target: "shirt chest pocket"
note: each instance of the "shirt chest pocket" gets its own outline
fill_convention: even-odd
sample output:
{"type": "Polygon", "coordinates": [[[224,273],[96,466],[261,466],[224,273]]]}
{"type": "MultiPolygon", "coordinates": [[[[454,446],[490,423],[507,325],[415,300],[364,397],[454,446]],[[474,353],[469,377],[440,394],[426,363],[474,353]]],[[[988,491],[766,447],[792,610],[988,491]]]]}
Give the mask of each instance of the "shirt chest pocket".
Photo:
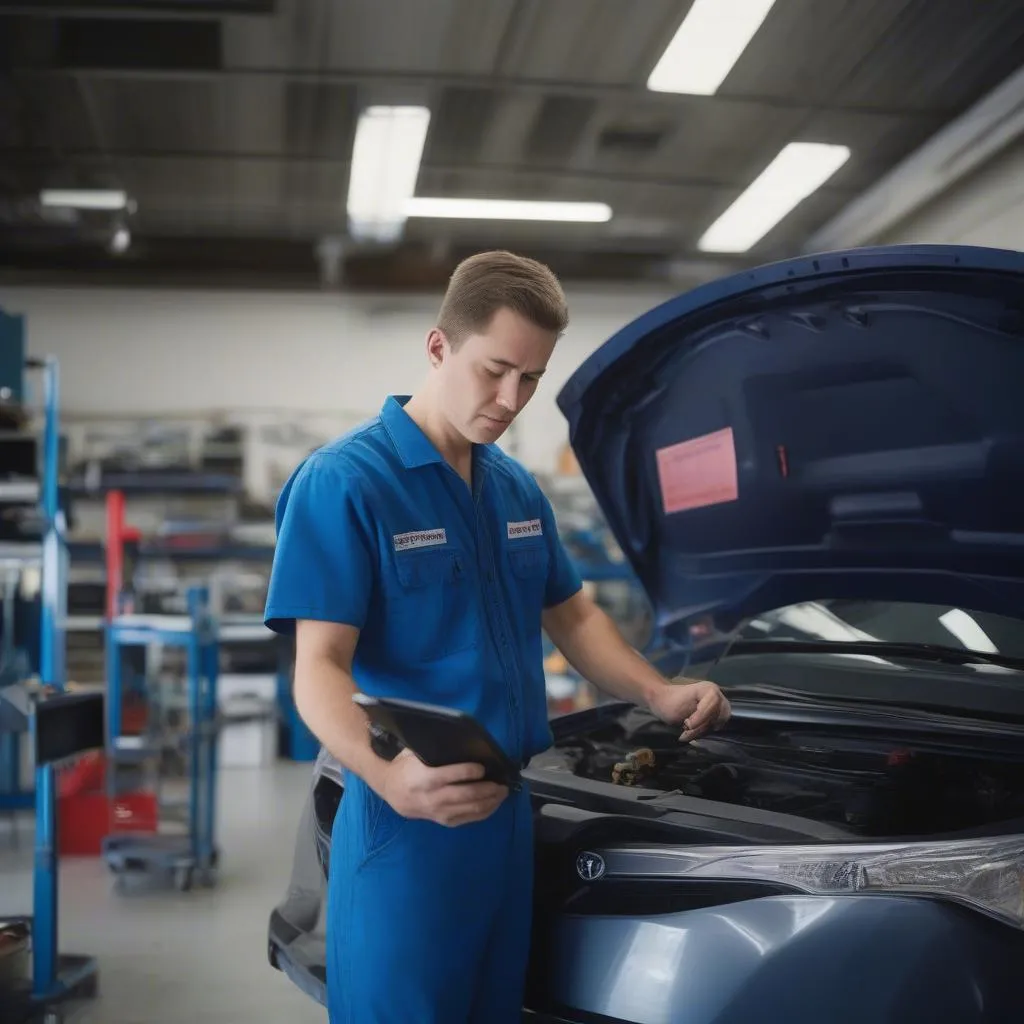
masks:
{"type": "Polygon", "coordinates": [[[467,558],[460,549],[446,547],[442,549],[396,553],[385,591],[385,638],[392,656],[404,662],[425,662],[434,661],[477,646],[479,634],[479,615],[474,598],[476,588],[467,558]]]}
{"type": "Polygon", "coordinates": [[[520,597],[524,598],[531,603],[538,602],[542,607],[548,574],[550,557],[546,542],[541,538],[536,540],[515,541],[510,544],[506,554],[514,583],[520,597]]]}

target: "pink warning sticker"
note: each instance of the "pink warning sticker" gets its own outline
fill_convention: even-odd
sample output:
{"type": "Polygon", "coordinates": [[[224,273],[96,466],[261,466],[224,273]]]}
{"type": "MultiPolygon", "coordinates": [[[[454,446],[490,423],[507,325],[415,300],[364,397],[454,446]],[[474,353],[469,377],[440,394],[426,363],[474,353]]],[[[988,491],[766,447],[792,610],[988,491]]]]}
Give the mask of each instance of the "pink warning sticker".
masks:
{"type": "Polygon", "coordinates": [[[656,453],[659,480],[665,513],[670,514],[736,500],[738,495],[737,462],[732,428],[725,429],[660,449],[656,453]]]}

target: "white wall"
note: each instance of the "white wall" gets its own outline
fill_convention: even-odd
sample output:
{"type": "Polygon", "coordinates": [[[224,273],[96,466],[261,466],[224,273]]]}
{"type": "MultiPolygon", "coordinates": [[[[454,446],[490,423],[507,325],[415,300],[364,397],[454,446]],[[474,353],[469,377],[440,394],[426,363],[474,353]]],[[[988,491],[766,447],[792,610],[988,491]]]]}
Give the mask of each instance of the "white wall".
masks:
{"type": "Polygon", "coordinates": [[[1024,139],[1007,149],[910,217],[885,233],[885,243],[924,243],[967,244],[1019,250],[1024,250],[1024,139]]]}
{"type": "MultiPolygon", "coordinates": [[[[245,293],[0,288],[0,304],[7,312],[26,314],[29,353],[60,358],[63,410],[80,414],[152,414],[222,410],[300,409],[311,412],[354,414],[360,418],[374,414],[387,394],[412,391],[426,367],[422,341],[436,313],[438,298],[418,296],[353,296],[286,293],[245,293]]],[[[559,387],[584,357],[628,321],[671,295],[668,291],[621,289],[569,294],[571,325],[558,347],[540,390],[520,419],[514,451],[532,470],[548,471],[566,437],[565,423],[554,402],[559,387]]]]}

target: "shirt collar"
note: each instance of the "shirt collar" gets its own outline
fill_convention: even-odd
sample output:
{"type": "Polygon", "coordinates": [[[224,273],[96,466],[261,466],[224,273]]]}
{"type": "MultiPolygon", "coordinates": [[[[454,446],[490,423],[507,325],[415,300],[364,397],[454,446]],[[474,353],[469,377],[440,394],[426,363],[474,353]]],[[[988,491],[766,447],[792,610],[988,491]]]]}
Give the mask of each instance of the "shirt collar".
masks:
{"type": "MultiPolygon", "coordinates": [[[[381,420],[405,468],[413,469],[432,464],[441,464],[444,460],[440,453],[425,434],[403,408],[412,396],[402,395],[391,395],[386,399],[381,412],[381,420]]],[[[474,466],[487,467],[492,463],[494,456],[489,445],[474,445],[474,466]]]]}
{"type": "Polygon", "coordinates": [[[434,445],[407,413],[404,408],[411,396],[403,395],[390,395],[385,401],[381,414],[381,420],[405,468],[412,469],[443,461],[442,457],[434,445]]]}

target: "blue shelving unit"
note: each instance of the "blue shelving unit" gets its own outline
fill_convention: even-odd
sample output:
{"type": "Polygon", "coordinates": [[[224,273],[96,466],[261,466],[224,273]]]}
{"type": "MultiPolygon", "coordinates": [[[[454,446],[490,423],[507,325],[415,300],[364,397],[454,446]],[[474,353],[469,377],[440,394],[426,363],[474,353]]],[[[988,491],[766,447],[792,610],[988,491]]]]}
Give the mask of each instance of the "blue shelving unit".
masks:
{"type": "Polygon", "coordinates": [[[320,742],[301,718],[295,704],[292,691],[292,677],[293,671],[291,660],[282,657],[277,676],[277,696],[283,743],[279,744],[281,751],[287,759],[298,762],[312,762],[316,760],[321,748],[320,742]]]}
{"type": "Polygon", "coordinates": [[[231,475],[194,472],[145,472],[104,472],[95,483],[82,477],[76,477],[70,481],[69,488],[72,494],[78,497],[102,495],[111,490],[118,490],[128,494],[164,495],[169,494],[237,494],[242,492],[243,484],[239,478],[231,475]]]}
{"type": "MultiPolygon", "coordinates": [[[[137,560],[158,559],[177,562],[224,561],[243,561],[272,563],[274,551],[273,545],[230,543],[214,546],[191,547],[148,541],[138,544],[137,560]]],[[[71,541],[69,545],[72,561],[79,564],[103,564],[105,557],[104,545],[97,541],[71,541]]]]}
{"type": "MultiPolygon", "coordinates": [[[[38,501],[43,526],[41,543],[28,541],[2,545],[2,559],[13,569],[18,561],[40,567],[39,686],[32,686],[29,680],[6,680],[0,699],[6,706],[8,723],[14,726],[18,711],[24,716],[24,727],[35,757],[34,792],[8,794],[7,807],[35,809],[32,916],[24,920],[31,930],[32,976],[29,991],[5,993],[4,998],[16,1004],[25,999],[32,1012],[47,1011],[68,996],[87,996],[96,993],[97,963],[92,957],[60,954],[58,942],[58,857],[56,764],[85,751],[103,746],[103,694],[66,694],[65,636],[68,560],[64,514],[59,501],[59,369],[55,359],[24,359],[24,368],[41,374],[44,411],[43,443],[38,501]]],[[[0,313],[6,337],[13,333],[12,322],[23,333],[23,320],[0,313]]]]}
{"type": "MultiPolygon", "coordinates": [[[[621,612],[620,627],[630,622],[645,623],[644,614],[649,611],[649,602],[640,583],[630,565],[624,558],[614,559],[609,556],[606,540],[606,528],[598,521],[590,525],[571,528],[562,532],[561,539],[582,581],[602,587],[612,585],[617,589],[616,608],[621,612]]],[[[652,621],[644,642],[637,645],[646,656],[651,657],[660,647],[663,641],[663,634],[656,621],[652,621]]],[[[585,681],[571,665],[566,665],[564,672],[558,673],[561,686],[566,682],[576,689],[585,681]]],[[[545,633],[543,644],[543,653],[546,660],[554,651],[554,646],[545,633]]],[[[556,699],[568,697],[572,691],[567,689],[560,693],[556,692],[556,699]]],[[[615,612],[606,609],[615,617],[615,612]]],[[[600,694],[597,699],[605,700],[600,694]]]]}
{"type": "Polygon", "coordinates": [[[120,615],[107,625],[108,663],[108,784],[115,795],[119,767],[136,765],[159,756],[165,739],[158,731],[142,737],[142,744],[127,743],[122,735],[121,708],[122,688],[121,651],[125,646],[157,644],[186,650],[189,727],[184,741],[188,752],[188,830],[186,835],[146,834],[111,834],[104,840],[103,853],[112,871],[121,876],[134,871],[169,874],[182,892],[191,888],[197,874],[203,885],[213,885],[219,854],[215,843],[217,711],[217,685],[219,648],[216,622],[209,609],[209,595],[206,587],[192,587],[188,592],[188,616],[120,615]]]}

